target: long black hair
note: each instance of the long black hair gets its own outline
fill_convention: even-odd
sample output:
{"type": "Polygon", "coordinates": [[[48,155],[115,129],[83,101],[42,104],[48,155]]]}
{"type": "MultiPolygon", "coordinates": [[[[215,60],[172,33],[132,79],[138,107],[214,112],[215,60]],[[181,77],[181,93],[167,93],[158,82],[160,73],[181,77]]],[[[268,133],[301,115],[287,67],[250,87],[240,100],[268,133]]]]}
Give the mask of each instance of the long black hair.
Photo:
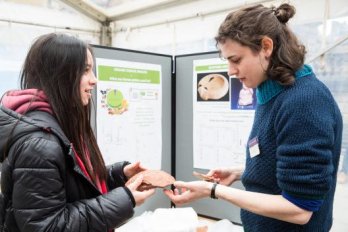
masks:
{"type": "Polygon", "coordinates": [[[91,127],[90,116],[91,118],[91,104],[84,106],[82,102],[80,91],[80,81],[86,69],[87,59],[87,53],[88,49],[93,55],[91,48],[84,42],[72,36],[64,34],[51,33],[39,37],[33,44],[30,49],[25,60],[21,75],[21,89],[38,89],[44,91],[53,110],[55,116],[63,131],[72,144],[82,160],[92,180],[96,182],[96,175],[104,181],[106,177],[106,170],[104,162],[91,127]],[[93,169],[92,171],[87,159],[90,158],[93,169]],[[90,157],[86,157],[89,152],[90,157]]]}

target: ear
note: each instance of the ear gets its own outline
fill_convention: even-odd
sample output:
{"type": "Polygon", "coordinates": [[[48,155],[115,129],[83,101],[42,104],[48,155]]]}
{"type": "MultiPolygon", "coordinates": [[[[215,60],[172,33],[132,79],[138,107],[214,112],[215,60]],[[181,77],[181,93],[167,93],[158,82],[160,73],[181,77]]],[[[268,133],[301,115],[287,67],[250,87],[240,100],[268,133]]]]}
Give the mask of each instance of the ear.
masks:
{"type": "Polygon", "coordinates": [[[263,54],[264,52],[265,57],[269,58],[271,55],[273,51],[273,40],[269,37],[268,36],[264,36],[261,42],[262,50],[263,54]]]}

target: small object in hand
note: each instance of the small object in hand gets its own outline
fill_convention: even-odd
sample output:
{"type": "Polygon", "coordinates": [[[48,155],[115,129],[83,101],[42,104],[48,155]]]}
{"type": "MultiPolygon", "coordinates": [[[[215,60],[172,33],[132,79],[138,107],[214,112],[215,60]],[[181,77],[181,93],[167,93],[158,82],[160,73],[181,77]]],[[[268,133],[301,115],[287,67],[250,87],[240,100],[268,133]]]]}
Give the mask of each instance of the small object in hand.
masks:
{"type": "Polygon", "coordinates": [[[209,176],[205,174],[204,174],[194,171],[193,174],[194,176],[202,180],[210,182],[215,182],[214,179],[214,177],[213,176],[209,176]]]}
{"type": "Polygon", "coordinates": [[[143,180],[141,184],[138,188],[139,191],[142,191],[154,188],[163,188],[171,185],[175,182],[175,178],[166,172],[161,170],[146,170],[138,173],[132,177],[127,181],[126,186],[134,181],[139,175],[143,175],[143,180]]]}

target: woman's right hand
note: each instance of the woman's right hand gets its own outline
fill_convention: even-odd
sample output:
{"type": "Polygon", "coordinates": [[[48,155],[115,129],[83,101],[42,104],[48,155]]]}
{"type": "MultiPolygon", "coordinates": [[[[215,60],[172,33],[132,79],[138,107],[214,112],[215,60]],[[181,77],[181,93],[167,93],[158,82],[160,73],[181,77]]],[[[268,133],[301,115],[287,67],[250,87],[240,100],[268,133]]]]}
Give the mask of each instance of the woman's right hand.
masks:
{"type": "Polygon", "coordinates": [[[155,193],[155,189],[147,189],[149,190],[139,191],[137,190],[142,183],[143,179],[143,176],[141,175],[138,177],[131,183],[126,186],[131,192],[132,193],[136,203],[136,206],[139,206],[144,203],[146,199],[147,199],[155,193]]]}
{"type": "Polygon", "coordinates": [[[207,176],[211,176],[214,178],[214,182],[227,186],[231,185],[232,183],[240,179],[243,172],[243,169],[241,168],[217,168],[210,170],[207,174],[207,176]]]}

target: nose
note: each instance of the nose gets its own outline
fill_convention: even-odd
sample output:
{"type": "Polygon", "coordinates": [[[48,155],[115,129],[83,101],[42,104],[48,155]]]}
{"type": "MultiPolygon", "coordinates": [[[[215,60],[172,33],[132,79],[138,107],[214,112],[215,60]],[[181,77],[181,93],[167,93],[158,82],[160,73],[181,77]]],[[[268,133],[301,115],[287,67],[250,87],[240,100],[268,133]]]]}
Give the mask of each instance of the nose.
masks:
{"type": "Polygon", "coordinates": [[[228,75],[230,76],[237,75],[238,71],[236,67],[233,66],[235,65],[229,64],[228,65],[228,75]]]}
{"type": "Polygon", "coordinates": [[[94,73],[95,72],[92,72],[89,82],[90,85],[95,85],[97,82],[98,81],[94,73]]]}

